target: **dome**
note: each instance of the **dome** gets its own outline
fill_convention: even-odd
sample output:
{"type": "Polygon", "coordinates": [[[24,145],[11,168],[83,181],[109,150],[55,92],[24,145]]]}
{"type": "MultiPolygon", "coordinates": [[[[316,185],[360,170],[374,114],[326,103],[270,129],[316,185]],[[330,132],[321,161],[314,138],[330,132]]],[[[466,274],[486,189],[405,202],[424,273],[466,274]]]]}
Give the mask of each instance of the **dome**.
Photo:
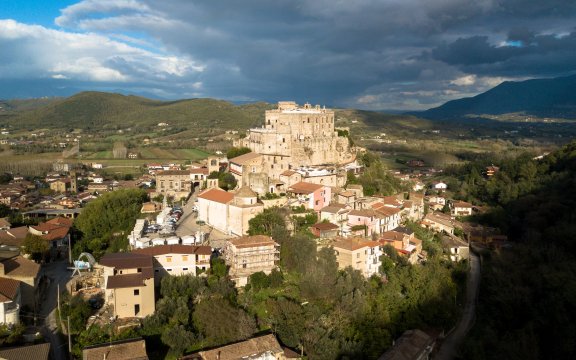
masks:
{"type": "Polygon", "coordinates": [[[253,198],[257,197],[257,194],[247,186],[243,186],[235,193],[235,197],[244,198],[253,198]]]}

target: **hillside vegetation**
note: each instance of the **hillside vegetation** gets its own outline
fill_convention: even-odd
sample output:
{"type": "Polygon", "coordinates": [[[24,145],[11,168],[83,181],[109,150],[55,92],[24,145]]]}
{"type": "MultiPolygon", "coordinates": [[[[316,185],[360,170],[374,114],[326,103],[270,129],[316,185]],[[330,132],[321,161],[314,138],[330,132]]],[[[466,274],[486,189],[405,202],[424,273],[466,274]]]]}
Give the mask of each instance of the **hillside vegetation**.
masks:
{"type": "Polygon", "coordinates": [[[264,110],[270,108],[270,105],[263,103],[236,106],[228,102],[210,99],[196,99],[172,101],[159,101],[133,96],[126,96],[118,94],[95,92],[83,92],[68,98],[48,101],[44,106],[11,108],[0,114],[0,123],[9,125],[15,128],[74,128],[87,130],[96,129],[121,128],[140,126],[153,126],[161,122],[165,122],[172,126],[183,127],[217,127],[226,129],[247,128],[264,122],[264,110]]]}
{"type": "Polygon", "coordinates": [[[436,108],[413,114],[431,119],[461,119],[472,116],[482,117],[486,115],[493,115],[519,113],[529,116],[546,117],[565,119],[576,119],[576,76],[548,79],[535,79],[518,82],[505,82],[477,96],[450,101],[436,108]]]}

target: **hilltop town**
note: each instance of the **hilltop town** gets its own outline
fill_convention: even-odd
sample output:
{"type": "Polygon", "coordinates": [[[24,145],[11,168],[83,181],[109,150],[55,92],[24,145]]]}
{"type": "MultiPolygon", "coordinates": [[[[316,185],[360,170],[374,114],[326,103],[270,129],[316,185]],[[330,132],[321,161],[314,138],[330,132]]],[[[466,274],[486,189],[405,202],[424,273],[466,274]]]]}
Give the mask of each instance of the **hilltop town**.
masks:
{"type": "MultiPolygon", "coordinates": [[[[118,358],[179,357],[186,359],[239,358],[329,358],[344,353],[393,359],[396,352],[410,351],[427,357],[454,326],[465,300],[464,290],[471,243],[499,249],[509,243],[498,228],[479,225],[469,220],[487,209],[462,200],[458,188],[443,179],[443,169],[423,168],[423,162],[413,162],[409,173],[387,170],[378,157],[353,143],[349,128],[336,128],[333,109],[286,101],[265,112],[263,125],[248,130],[229,151],[184,164],[145,163],[145,174],[113,179],[105,174],[103,163],[63,160],[56,162],[44,178],[29,178],[7,173],[0,188],[0,200],[5,218],[0,219],[2,252],[1,292],[4,296],[1,322],[26,334],[46,319],[48,329],[60,329],[69,339],[71,354],[86,359],[114,356],[118,358]],[[357,322],[377,314],[354,308],[376,306],[380,300],[388,304],[378,312],[392,316],[399,306],[412,314],[359,330],[357,322]],[[342,332],[386,331],[386,336],[371,343],[364,339],[349,349],[343,347],[346,337],[342,332]],[[334,321],[342,311],[360,311],[335,328],[317,321],[334,321]],[[399,298],[394,287],[415,287],[399,298]],[[325,335],[332,340],[323,347],[313,348],[325,335]],[[437,310],[428,310],[426,301],[437,301],[437,310]],[[435,291],[417,284],[424,279],[435,291]],[[240,321],[236,329],[224,329],[240,321]],[[326,314],[314,313],[324,306],[326,314]],[[110,343],[100,345],[102,337],[110,343]]],[[[499,166],[486,166],[476,181],[488,182],[499,174],[499,166]]],[[[48,336],[52,347],[66,345],[48,336]]]]}

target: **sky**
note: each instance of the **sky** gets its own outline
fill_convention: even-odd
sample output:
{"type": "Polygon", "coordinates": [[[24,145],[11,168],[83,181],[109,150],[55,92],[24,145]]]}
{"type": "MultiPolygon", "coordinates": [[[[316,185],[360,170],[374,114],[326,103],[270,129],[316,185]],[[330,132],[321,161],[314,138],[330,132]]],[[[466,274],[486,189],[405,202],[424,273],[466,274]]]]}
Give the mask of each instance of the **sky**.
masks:
{"type": "Polygon", "coordinates": [[[121,92],[165,99],[209,97],[238,102],[291,100],[329,106],[379,110],[422,110],[437,106],[449,100],[476,95],[504,82],[576,74],[576,1],[570,0],[212,0],[0,0],[0,99],[71,95],[84,90],[121,92]]]}

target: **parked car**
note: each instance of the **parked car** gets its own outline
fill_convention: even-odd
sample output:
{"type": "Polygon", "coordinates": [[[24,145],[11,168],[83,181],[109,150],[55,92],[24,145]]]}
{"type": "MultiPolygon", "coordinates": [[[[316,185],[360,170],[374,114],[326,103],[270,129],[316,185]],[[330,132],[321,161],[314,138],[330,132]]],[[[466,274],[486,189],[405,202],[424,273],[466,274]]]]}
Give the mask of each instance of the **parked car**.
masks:
{"type": "Polygon", "coordinates": [[[205,225],[206,223],[205,221],[201,220],[197,220],[196,223],[198,225],[205,225]]]}

